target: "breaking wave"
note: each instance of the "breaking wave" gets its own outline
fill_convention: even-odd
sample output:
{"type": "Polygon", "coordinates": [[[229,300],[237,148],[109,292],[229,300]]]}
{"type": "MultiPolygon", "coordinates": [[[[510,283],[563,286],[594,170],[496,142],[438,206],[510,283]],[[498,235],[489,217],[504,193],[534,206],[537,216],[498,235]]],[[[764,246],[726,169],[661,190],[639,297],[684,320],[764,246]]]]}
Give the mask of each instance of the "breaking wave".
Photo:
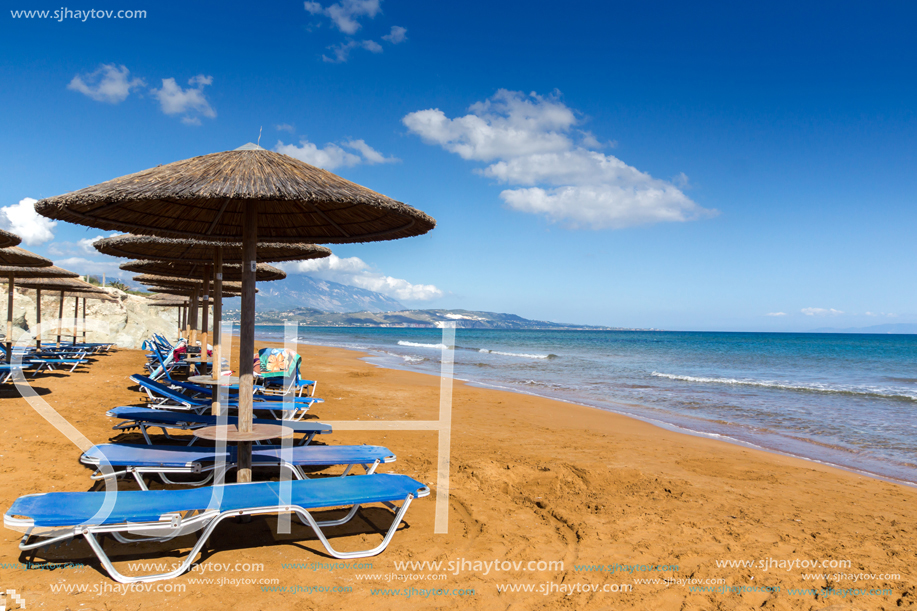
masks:
{"type": "Polygon", "coordinates": [[[702,377],[661,373],[653,371],[652,376],[675,380],[696,383],[723,384],[737,386],[748,386],[807,392],[829,393],[903,400],[917,401],[917,394],[899,389],[853,386],[849,387],[815,383],[805,384],[772,381],[728,378],[702,377]]]}

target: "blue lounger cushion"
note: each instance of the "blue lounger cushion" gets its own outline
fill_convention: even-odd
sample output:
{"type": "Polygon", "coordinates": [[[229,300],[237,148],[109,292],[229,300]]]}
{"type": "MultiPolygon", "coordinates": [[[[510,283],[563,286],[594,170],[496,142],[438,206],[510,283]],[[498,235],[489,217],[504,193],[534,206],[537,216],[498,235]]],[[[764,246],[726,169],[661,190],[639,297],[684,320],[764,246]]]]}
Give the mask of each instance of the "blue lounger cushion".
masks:
{"type": "MultiPolygon", "coordinates": [[[[166,409],[158,409],[130,406],[121,406],[110,410],[105,414],[111,417],[153,424],[179,425],[184,424],[196,424],[211,426],[218,424],[218,417],[206,414],[196,414],[188,412],[173,412],[166,409]]],[[[292,429],[296,433],[307,433],[327,434],[332,432],[332,426],[323,423],[303,421],[283,421],[255,418],[252,423],[259,424],[281,424],[292,429]]],[[[238,420],[237,416],[227,416],[225,421],[229,424],[237,424],[238,420]]]]}
{"type": "MultiPolygon", "coordinates": [[[[184,446],[159,446],[124,444],[103,444],[94,446],[82,455],[80,460],[85,464],[98,465],[103,457],[113,466],[154,467],[184,467],[194,463],[211,463],[216,461],[215,449],[184,446]]],[[[353,446],[294,446],[290,448],[290,463],[301,466],[319,466],[345,464],[371,464],[378,460],[383,461],[394,456],[390,450],[382,446],[355,445],[353,446]]],[[[253,446],[252,451],[252,463],[267,462],[275,463],[282,459],[282,446],[253,446]]],[[[227,446],[223,454],[224,460],[231,463],[237,462],[237,446],[227,446]]]]}
{"type": "MultiPolygon", "coordinates": [[[[191,397],[179,390],[170,388],[145,376],[135,374],[129,378],[150,392],[163,398],[178,403],[198,407],[210,406],[210,397],[204,398],[191,397]]],[[[324,402],[319,398],[313,398],[293,397],[290,402],[294,408],[308,407],[312,404],[324,402]]],[[[258,397],[253,400],[253,409],[278,409],[274,406],[262,408],[261,404],[268,403],[281,403],[278,401],[258,397]]],[[[232,407],[238,404],[238,399],[230,398],[228,405],[232,407]]]]}
{"type": "Polygon", "coordinates": [[[375,474],[335,478],[302,480],[285,483],[289,488],[289,499],[281,500],[281,482],[267,482],[232,484],[210,487],[170,490],[119,491],[113,495],[114,502],[108,515],[98,515],[106,498],[106,492],[53,492],[19,497],[5,514],[4,522],[20,522],[23,517],[35,527],[72,527],[89,524],[93,525],[154,522],[166,515],[181,512],[207,510],[215,498],[220,500],[211,508],[224,512],[282,505],[290,505],[313,509],[347,506],[403,500],[409,495],[426,496],[424,485],[408,476],[395,474],[375,474]]]}

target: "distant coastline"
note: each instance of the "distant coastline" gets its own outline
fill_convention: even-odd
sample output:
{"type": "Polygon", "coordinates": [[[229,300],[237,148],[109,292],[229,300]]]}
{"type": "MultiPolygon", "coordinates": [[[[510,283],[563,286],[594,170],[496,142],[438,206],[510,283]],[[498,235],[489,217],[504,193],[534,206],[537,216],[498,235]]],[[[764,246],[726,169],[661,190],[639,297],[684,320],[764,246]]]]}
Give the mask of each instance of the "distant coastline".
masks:
{"type": "MultiPolygon", "coordinates": [[[[303,326],[315,327],[370,328],[442,328],[446,323],[455,322],[458,327],[466,329],[547,330],[575,330],[660,331],[660,329],[643,329],[558,323],[526,319],[514,314],[461,310],[404,310],[388,312],[373,312],[367,311],[342,313],[324,311],[312,308],[297,308],[283,311],[260,311],[256,313],[256,325],[281,325],[288,321],[295,322],[303,326]]],[[[224,320],[237,321],[239,317],[238,309],[224,310],[224,320]]]]}

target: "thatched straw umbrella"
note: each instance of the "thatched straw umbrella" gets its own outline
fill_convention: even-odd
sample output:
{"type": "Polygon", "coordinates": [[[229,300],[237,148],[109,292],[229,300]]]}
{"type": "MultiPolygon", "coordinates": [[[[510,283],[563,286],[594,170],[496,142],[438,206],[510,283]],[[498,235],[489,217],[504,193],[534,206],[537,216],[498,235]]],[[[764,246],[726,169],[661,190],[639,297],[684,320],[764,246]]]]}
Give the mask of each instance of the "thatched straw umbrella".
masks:
{"type": "MultiPolygon", "coordinates": [[[[84,336],[85,334],[85,296],[100,299],[111,299],[106,291],[91,284],[78,279],[65,277],[63,278],[36,278],[19,281],[19,287],[34,289],[36,293],[36,324],[41,325],[41,290],[59,292],[60,299],[58,316],[57,347],[61,345],[63,313],[65,296],[75,297],[73,337],[73,343],[76,343],[79,309],[79,298],[84,296],[84,336]]],[[[36,347],[41,348],[41,334],[36,335],[36,347]]]]}
{"type": "Polygon", "coordinates": [[[177,336],[181,337],[181,331],[182,315],[183,309],[189,305],[189,301],[182,297],[170,295],[161,295],[157,294],[148,298],[147,305],[151,307],[159,307],[166,308],[173,307],[177,308],[177,336]]]}
{"type": "MultiPolygon", "coordinates": [[[[209,273],[200,278],[199,272],[206,266],[200,264],[190,263],[186,264],[175,262],[144,260],[138,260],[120,264],[119,269],[136,273],[155,276],[163,276],[193,280],[197,283],[206,283],[209,279],[209,273]]],[[[256,282],[273,281],[285,279],[287,275],[285,271],[270,265],[261,263],[257,265],[256,282]]],[[[238,264],[229,264],[223,263],[223,280],[238,282],[242,280],[242,266],[238,264]]]]}
{"type": "MultiPolygon", "coordinates": [[[[36,254],[16,246],[13,242],[18,243],[18,236],[4,231],[2,237],[11,243],[8,247],[0,248],[0,266],[41,268],[53,266],[53,262],[36,254]]],[[[15,274],[9,273],[4,276],[8,284],[7,346],[7,361],[10,362],[11,354],[12,315],[13,293],[15,282],[15,274]]]]}
{"type": "MultiPolygon", "coordinates": [[[[187,314],[191,304],[190,297],[192,290],[180,287],[176,287],[156,286],[147,286],[147,290],[156,294],[149,298],[154,301],[157,297],[170,298],[187,298],[175,304],[179,309],[179,338],[186,327],[188,318],[187,314]]],[[[212,303],[204,299],[201,306],[205,307],[212,306],[215,312],[219,307],[222,301],[214,298],[212,303]]],[[[242,291],[223,291],[223,297],[232,297],[239,296],[242,291]]],[[[216,360],[219,353],[216,349],[217,345],[214,342],[214,348],[213,355],[216,360]]],[[[213,342],[219,341],[219,333],[215,331],[213,342]]],[[[218,321],[216,314],[213,320],[218,321]]],[[[215,415],[219,415],[218,408],[215,415]]],[[[219,328],[217,323],[215,329],[219,328]]]]}
{"type": "Polygon", "coordinates": [[[21,238],[17,235],[5,230],[0,229],[0,248],[4,248],[18,246],[21,242],[21,238]]]}
{"type": "MultiPolygon", "coordinates": [[[[208,282],[200,279],[181,276],[163,276],[148,274],[133,276],[133,280],[149,286],[184,288],[191,299],[190,310],[190,319],[186,327],[189,334],[189,340],[194,344],[198,328],[198,315],[199,303],[202,291],[207,289],[208,282]]],[[[241,292],[242,286],[241,282],[226,282],[222,284],[232,291],[241,292]]],[[[264,272],[267,278],[275,278],[274,267],[264,272]]]]}
{"type": "MultiPolygon", "coordinates": [[[[242,263],[242,242],[225,242],[202,240],[163,238],[150,236],[125,234],[97,240],[92,244],[100,253],[125,258],[193,263],[205,265],[213,264],[215,251],[222,248],[224,264],[242,263]]],[[[297,261],[330,255],[331,250],[314,244],[300,243],[278,243],[258,242],[256,260],[263,263],[297,261]]]]}
{"type": "Polygon", "coordinates": [[[7,251],[22,251],[14,253],[16,257],[22,257],[17,260],[26,261],[26,255],[33,255],[34,266],[21,266],[17,264],[9,264],[0,266],[0,278],[7,282],[8,300],[6,350],[8,363],[12,363],[12,325],[13,293],[16,279],[63,278],[74,278],[79,275],[55,266],[48,260],[18,248],[14,247],[2,250],[7,251]]]}
{"type": "Polygon", "coordinates": [[[39,268],[52,266],[53,262],[46,258],[16,246],[0,248],[0,265],[5,266],[18,266],[39,268]]]}
{"type": "MultiPolygon", "coordinates": [[[[207,295],[201,296],[201,284],[192,285],[182,281],[189,279],[175,278],[167,278],[156,277],[161,279],[154,282],[147,281],[146,290],[153,293],[162,293],[170,295],[179,295],[189,297],[185,310],[184,322],[179,326],[192,341],[192,329],[196,331],[197,323],[197,313],[199,308],[208,308],[203,302],[211,303],[207,295]]],[[[228,287],[222,290],[220,299],[214,298],[211,305],[214,309],[215,330],[219,328],[219,319],[217,312],[222,304],[222,297],[233,297],[241,295],[241,282],[227,282],[228,287]]],[[[215,331],[213,340],[217,341],[219,334],[215,331]]],[[[218,354],[215,349],[214,355],[218,354]]]]}
{"type": "MultiPolygon", "coordinates": [[[[214,302],[213,307],[213,326],[214,332],[212,340],[214,362],[222,362],[221,331],[224,264],[241,264],[243,260],[242,243],[163,238],[128,234],[100,239],[92,244],[103,254],[136,259],[149,259],[187,264],[212,265],[214,302]]],[[[296,261],[326,257],[332,253],[325,247],[303,243],[273,243],[259,242],[256,249],[256,261],[260,263],[269,262],[296,261]]],[[[212,407],[213,416],[220,413],[220,404],[215,400],[212,407]]],[[[214,367],[212,374],[215,380],[219,378],[219,371],[214,367]]]]}
{"type": "MultiPolygon", "coordinates": [[[[196,278],[203,277],[203,289],[200,295],[205,299],[209,296],[211,287],[210,280],[213,275],[212,265],[205,265],[194,263],[170,261],[144,260],[134,260],[120,265],[119,269],[146,274],[179,277],[196,278]]],[[[258,264],[255,278],[258,282],[282,280],[286,277],[286,272],[278,268],[265,264],[258,264]]],[[[228,265],[222,265],[222,279],[220,283],[222,290],[222,280],[238,281],[242,279],[242,264],[228,265]]],[[[203,346],[207,346],[209,325],[208,318],[209,308],[203,308],[203,319],[201,324],[202,342],[203,346]]],[[[217,315],[222,312],[215,312],[214,319],[214,334],[218,334],[219,322],[217,315]]],[[[196,334],[197,324],[197,308],[192,318],[196,334]]],[[[192,342],[196,341],[196,337],[192,337],[192,342]]]]}
{"type": "MultiPolygon", "coordinates": [[[[255,268],[257,242],[351,243],[388,240],[421,235],[434,228],[435,220],[414,208],[288,156],[247,144],[239,149],[197,157],[157,167],[38,202],[35,210],[48,217],[107,230],[118,230],[149,235],[243,243],[243,287],[240,337],[239,432],[248,436],[252,431],[252,413],[255,295],[255,268]]],[[[237,479],[241,482],[251,481],[251,442],[240,442],[237,479]]]]}
{"type": "MultiPolygon", "coordinates": [[[[187,297],[186,302],[190,306],[190,296],[193,290],[188,287],[158,285],[149,285],[145,288],[148,292],[164,296],[180,296],[187,297]]],[[[235,290],[229,289],[223,292],[223,297],[236,297],[241,295],[241,287],[235,290]]],[[[213,305],[216,306],[216,300],[213,298],[213,305]]],[[[154,294],[150,299],[157,298],[154,294]]]]}

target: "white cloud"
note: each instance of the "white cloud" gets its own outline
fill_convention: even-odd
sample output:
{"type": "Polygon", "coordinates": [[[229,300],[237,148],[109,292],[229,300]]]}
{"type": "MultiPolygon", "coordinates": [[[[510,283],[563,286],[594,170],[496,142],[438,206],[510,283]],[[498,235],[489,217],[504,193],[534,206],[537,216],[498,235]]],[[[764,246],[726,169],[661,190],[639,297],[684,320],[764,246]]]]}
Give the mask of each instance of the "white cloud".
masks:
{"type": "Polygon", "coordinates": [[[773,312],[771,313],[767,313],[766,316],[773,317],[778,317],[787,316],[787,314],[783,312],[773,312]]]}
{"type": "Polygon", "coordinates": [[[467,160],[489,161],[496,159],[570,150],[574,145],[567,133],[577,122],[573,111],[552,98],[544,98],[533,93],[528,96],[518,92],[499,90],[491,99],[473,104],[470,108],[471,114],[450,120],[440,109],[429,109],[408,114],[402,121],[409,130],[419,135],[427,142],[437,144],[467,160]]]}
{"type": "Polygon", "coordinates": [[[406,28],[399,26],[392,26],[390,34],[383,36],[382,39],[387,41],[393,44],[398,44],[406,40],[406,28]]]}
{"type": "Polygon", "coordinates": [[[362,140],[349,140],[342,143],[344,147],[354,150],[359,154],[350,153],[336,143],[329,143],[321,148],[305,139],[301,139],[299,147],[293,144],[285,144],[280,140],[274,148],[275,151],[295,158],[312,165],[331,171],[340,167],[350,167],[360,164],[372,165],[382,163],[391,163],[401,161],[394,157],[386,157],[371,147],[362,140]]]}
{"type": "Polygon", "coordinates": [[[48,242],[54,238],[53,230],[57,223],[37,213],[33,207],[37,200],[31,198],[24,198],[17,204],[0,208],[0,223],[6,229],[20,236],[25,244],[31,246],[39,245],[48,242]]]}
{"type": "Polygon", "coordinates": [[[801,309],[801,311],[804,315],[811,316],[826,316],[830,315],[833,316],[842,314],[845,312],[831,308],[830,309],[820,308],[815,308],[811,307],[801,309]]]}
{"type": "MultiPolygon", "coordinates": [[[[81,239],[76,242],[60,241],[55,241],[48,245],[47,250],[48,255],[52,257],[81,256],[101,256],[100,254],[94,247],[95,242],[105,237],[111,237],[119,234],[117,231],[106,236],[100,235],[90,238],[81,239]]],[[[111,261],[116,261],[116,258],[112,258],[111,261]]],[[[101,255],[105,257],[108,255],[101,255]]]]}
{"type": "Polygon", "coordinates": [[[383,53],[383,48],[379,44],[371,40],[367,40],[359,41],[351,40],[349,41],[328,47],[333,52],[334,56],[330,57],[323,55],[323,61],[331,63],[342,63],[347,61],[350,53],[353,49],[360,48],[367,50],[374,53],[383,53]]]}
{"type": "Polygon", "coordinates": [[[340,258],[333,254],[328,257],[288,264],[284,267],[289,271],[310,274],[324,279],[373,291],[404,301],[425,301],[442,297],[444,292],[433,285],[412,284],[406,280],[384,275],[374,270],[365,262],[358,257],[340,258]]]}
{"type": "Polygon", "coordinates": [[[338,145],[331,143],[320,149],[314,144],[306,140],[301,140],[299,147],[293,144],[285,144],[280,140],[274,148],[275,151],[293,157],[311,165],[331,171],[339,167],[351,167],[360,163],[360,157],[346,151],[338,145]]]}
{"type": "Polygon", "coordinates": [[[102,235],[98,235],[92,238],[86,238],[78,240],[78,246],[83,253],[90,255],[95,255],[99,254],[94,245],[95,242],[102,239],[106,237],[102,235]]]}
{"type": "Polygon", "coordinates": [[[879,316],[893,318],[899,317],[897,313],[884,313],[886,312],[875,313],[867,311],[865,314],[866,316],[875,317],[879,316]]]}
{"type": "Polygon", "coordinates": [[[128,277],[132,274],[119,269],[119,261],[115,260],[93,259],[77,256],[59,260],[55,260],[55,264],[60,267],[81,275],[97,274],[100,275],[104,273],[108,279],[117,278],[123,279],[128,277]]]}
{"type": "Polygon", "coordinates": [[[357,20],[364,17],[374,18],[381,11],[380,0],[344,0],[324,8],[319,2],[309,1],[304,2],[305,10],[311,14],[327,16],[342,33],[353,35],[360,29],[361,25],[357,20]]]}
{"type": "Polygon", "coordinates": [[[370,146],[361,139],[356,140],[350,140],[342,143],[347,147],[358,151],[363,157],[366,164],[381,164],[398,162],[401,160],[393,156],[387,158],[381,153],[377,151],[370,146]]]}
{"type": "Polygon", "coordinates": [[[660,187],[646,186],[642,188],[606,184],[602,185],[567,186],[546,190],[538,187],[501,191],[500,196],[512,209],[543,215],[553,222],[564,222],[569,228],[618,229],[636,225],[670,221],[677,222],[698,219],[697,206],[674,186],[666,185],[660,187]]]}
{"type": "Polygon", "coordinates": [[[499,197],[513,209],[543,215],[553,222],[561,222],[572,228],[618,228],[665,221],[682,222],[716,214],[715,210],[703,209],[681,191],[687,184],[687,176],[679,173],[675,183],[654,178],[614,157],[592,149],[603,147],[592,132],[575,129],[580,122],[576,113],[560,101],[558,92],[546,97],[534,93],[526,94],[501,89],[492,98],[471,105],[467,115],[450,119],[439,108],[412,112],[402,119],[406,127],[426,142],[437,145],[465,159],[493,163],[477,172],[505,184],[521,187],[502,191],[499,197]]]}
{"type": "Polygon", "coordinates": [[[293,125],[289,124],[279,124],[274,127],[278,131],[285,131],[290,133],[294,133],[295,129],[293,125]]]}
{"type": "Polygon", "coordinates": [[[158,89],[151,89],[151,93],[157,98],[164,113],[168,115],[186,115],[181,119],[185,124],[200,125],[200,115],[209,118],[216,118],[216,113],[207,100],[203,91],[204,87],[212,84],[213,80],[212,76],[198,75],[188,80],[190,87],[184,89],[176,83],[174,78],[162,79],[162,87],[158,89]]]}
{"type": "Polygon", "coordinates": [[[129,71],[123,64],[119,67],[114,64],[103,64],[94,72],[87,74],[74,76],[68,85],[68,89],[80,92],[94,100],[114,104],[124,101],[132,90],[141,87],[146,83],[140,78],[129,79],[129,71]]]}

